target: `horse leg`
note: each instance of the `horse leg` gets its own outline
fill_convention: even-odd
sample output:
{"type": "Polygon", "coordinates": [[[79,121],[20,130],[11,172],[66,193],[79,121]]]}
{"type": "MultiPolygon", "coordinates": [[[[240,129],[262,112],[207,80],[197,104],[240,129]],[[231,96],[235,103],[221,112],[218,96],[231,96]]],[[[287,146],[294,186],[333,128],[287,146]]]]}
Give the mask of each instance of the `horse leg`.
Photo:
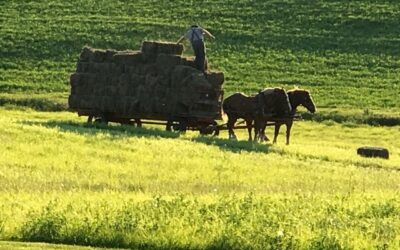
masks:
{"type": "Polygon", "coordinates": [[[235,124],[237,120],[236,116],[235,118],[228,116],[228,120],[227,125],[228,129],[229,139],[237,139],[235,134],[233,130],[235,124]]]}
{"type": "Polygon", "coordinates": [[[260,137],[262,141],[270,141],[268,137],[266,136],[265,131],[267,126],[267,122],[265,122],[262,127],[260,134],[260,137]]]}
{"type": "Polygon", "coordinates": [[[254,121],[254,141],[256,142],[258,140],[259,130],[259,122],[256,118],[254,121]]]}
{"type": "Polygon", "coordinates": [[[287,122],[286,125],[286,145],[289,145],[290,137],[291,130],[293,123],[293,121],[289,121],[291,122],[287,122]]]}
{"type": "Polygon", "coordinates": [[[280,130],[280,128],[282,124],[277,122],[275,125],[274,136],[273,143],[275,144],[277,142],[277,138],[280,130]]]}
{"type": "Polygon", "coordinates": [[[247,131],[248,129],[249,139],[247,140],[252,141],[252,121],[253,120],[249,119],[244,121],[246,121],[247,131]]]}

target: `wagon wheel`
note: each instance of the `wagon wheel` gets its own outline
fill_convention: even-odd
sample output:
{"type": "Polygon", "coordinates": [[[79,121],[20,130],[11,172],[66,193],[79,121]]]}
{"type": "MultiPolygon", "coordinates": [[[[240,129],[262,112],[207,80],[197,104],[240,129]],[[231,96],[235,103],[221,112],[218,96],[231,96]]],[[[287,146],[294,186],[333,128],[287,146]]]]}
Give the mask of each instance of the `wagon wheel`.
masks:
{"type": "Polygon", "coordinates": [[[88,124],[91,124],[93,120],[94,116],[93,118],[93,115],[89,115],[87,121],[88,124]]]}
{"type": "Polygon", "coordinates": [[[219,129],[216,122],[215,121],[211,124],[203,124],[199,125],[199,131],[201,135],[208,135],[213,134],[213,136],[218,135],[219,133],[219,129]]]}
{"type": "Polygon", "coordinates": [[[106,115],[102,115],[100,116],[95,119],[94,123],[98,124],[102,124],[107,125],[109,121],[108,120],[105,116],[106,115]]]}
{"type": "Polygon", "coordinates": [[[174,120],[168,120],[166,126],[166,131],[172,131],[173,121],[174,120]]]}
{"type": "Polygon", "coordinates": [[[140,119],[135,119],[136,126],[139,128],[143,127],[142,126],[142,123],[140,119]]]}
{"type": "Polygon", "coordinates": [[[188,125],[188,121],[186,120],[188,119],[183,118],[179,119],[178,128],[178,130],[181,132],[186,132],[188,125]]]}

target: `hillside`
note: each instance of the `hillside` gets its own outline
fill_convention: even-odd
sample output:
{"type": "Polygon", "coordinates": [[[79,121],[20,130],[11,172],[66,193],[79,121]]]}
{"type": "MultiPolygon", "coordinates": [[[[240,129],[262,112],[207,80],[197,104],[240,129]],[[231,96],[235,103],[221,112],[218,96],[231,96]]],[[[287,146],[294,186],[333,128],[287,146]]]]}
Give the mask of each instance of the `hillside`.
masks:
{"type": "MultiPolygon", "coordinates": [[[[0,0],[0,249],[92,249],[98,247],[141,249],[300,249],[304,250],[341,249],[400,249],[400,142],[397,135],[400,131],[400,46],[400,2],[391,0],[382,1],[256,0],[205,0],[201,1],[111,0],[40,0],[36,1],[0,0]],[[142,128],[117,124],[86,124],[86,118],[67,111],[70,74],[75,71],[77,60],[83,46],[121,50],[139,49],[143,40],[159,40],[176,41],[190,24],[197,22],[217,36],[215,41],[207,40],[208,55],[212,68],[224,71],[226,78],[224,85],[225,97],[238,90],[250,94],[268,86],[282,86],[290,90],[295,85],[310,90],[317,107],[317,114],[302,114],[305,119],[294,123],[290,145],[286,147],[283,127],[277,144],[248,142],[246,130],[237,130],[238,141],[228,140],[227,131],[222,131],[219,137],[202,136],[192,131],[182,133],[165,131],[164,127],[147,124],[142,128]],[[356,149],[363,145],[382,146],[390,151],[390,159],[364,158],[356,154],[356,149]]],[[[185,54],[193,54],[187,42],[185,54]]],[[[267,127],[267,134],[271,138],[273,127],[267,127]]]]}
{"type": "MultiPolygon", "coordinates": [[[[69,89],[68,77],[75,69],[77,58],[84,45],[101,48],[138,49],[144,39],[176,41],[190,23],[196,22],[210,30],[218,39],[207,43],[209,59],[213,67],[225,71],[226,77],[225,89],[227,94],[238,91],[253,93],[266,86],[282,86],[290,88],[296,85],[310,90],[322,112],[326,107],[329,111],[342,112],[349,109],[362,113],[367,109],[376,113],[399,117],[400,104],[396,99],[400,93],[398,76],[400,72],[399,41],[400,3],[393,1],[358,1],[350,3],[346,1],[209,1],[197,5],[189,1],[75,1],[1,1],[0,59],[0,103],[10,103],[48,110],[57,110],[65,108],[65,97],[69,89]],[[23,95],[30,93],[29,97],[23,95]]],[[[187,53],[191,53],[190,46],[186,43],[187,53]]]]}

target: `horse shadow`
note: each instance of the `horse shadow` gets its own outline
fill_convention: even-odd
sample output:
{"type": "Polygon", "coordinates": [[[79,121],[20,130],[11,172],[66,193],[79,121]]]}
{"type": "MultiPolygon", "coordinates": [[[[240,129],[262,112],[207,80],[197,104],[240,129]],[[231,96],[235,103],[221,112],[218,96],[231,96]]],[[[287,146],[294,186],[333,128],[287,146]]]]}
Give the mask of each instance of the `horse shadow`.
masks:
{"type": "MultiPolygon", "coordinates": [[[[124,139],[129,137],[148,138],[165,138],[172,139],[181,137],[181,133],[177,132],[164,131],[158,128],[138,127],[134,127],[130,125],[109,125],[92,123],[92,124],[73,121],[64,121],[52,120],[44,122],[36,121],[26,121],[20,121],[21,124],[33,126],[41,126],[46,128],[57,129],[60,131],[84,135],[95,136],[99,134],[104,134],[109,135],[111,140],[115,140],[124,139]]],[[[240,141],[218,138],[219,137],[198,135],[193,137],[187,137],[190,141],[219,147],[222,150],[237,153],[244,152],[242,151],[251,152],[268,153],[269,151],[270,145],[266,144],[261,144],[249,141],[240,141]]],[[[185,139],[187,138],[183,137],[181,138],[185,139]]]]}
{"type": "Polygon", "coordinates": [[[192,140],[196,142],[219,147],[221,150],[234,152],[235,153],[239,153],[244,151],[247,152],[268,153],[271,145],[267,144],[261,144],[256,142],[250,141],[239,141],[235,140],[218,138],[216,137],[199,136],[192,139],[192,140]]]}

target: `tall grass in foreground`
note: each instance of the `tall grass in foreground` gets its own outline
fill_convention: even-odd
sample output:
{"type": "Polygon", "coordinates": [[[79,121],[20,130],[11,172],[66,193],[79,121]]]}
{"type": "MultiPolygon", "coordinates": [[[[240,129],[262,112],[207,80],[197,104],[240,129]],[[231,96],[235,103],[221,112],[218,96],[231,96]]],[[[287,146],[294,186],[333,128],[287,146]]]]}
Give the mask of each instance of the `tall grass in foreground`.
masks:
{"type": "Polygon", "coordinates": [[[326,249],[382,249],[399,247],[400,209],[399,191],[400,175],[400,142],[393,135],[399,132],[399,127],[370,127],[366,125],[305,122],[295,122],[291,146],[283,145],[284,137],[280,136],[278,145],[252,143],[245,141],[247,137],[244,131],[238,133],[240,141],[228,141],[224,132],[220,138],[203,137],[194,132],[183,134],[167,132],[151,127],[141,129],[118,125],[104,126],[87,126],[82,118],[68,112],[52,113],[37,112],[30,110],[0,110],[0,240],[37,241],[115,247],[127,247],[147,249],[326,249]],[[390,148],[390,160],[361,158],[355,154],[357,146],[372,144],[390,148]]]}
{"type": "Polygon", "coordinates": [[[146,249],[328,249],[385,249],[389,247],[395,249],[400,248],[400,202],[396,195],[379,194],[369,195],[340,195],[332,196],[299,194],[295,195],[271,195],[267,196],[251,194],[242,196],[226,195],[189,196],[176,194],[168,197],[156,196],[152,198],[123,193],[85,193],[57,195],[51,199],[28,195],[2,195],[3,205],[1,209],[2,237],[20,240],[113,247],[126,247],[146,249]],[[21,203],[30,208],[21,215],[21,203]],[[4,213],[8,209],[13,212],[4,213]]]}

